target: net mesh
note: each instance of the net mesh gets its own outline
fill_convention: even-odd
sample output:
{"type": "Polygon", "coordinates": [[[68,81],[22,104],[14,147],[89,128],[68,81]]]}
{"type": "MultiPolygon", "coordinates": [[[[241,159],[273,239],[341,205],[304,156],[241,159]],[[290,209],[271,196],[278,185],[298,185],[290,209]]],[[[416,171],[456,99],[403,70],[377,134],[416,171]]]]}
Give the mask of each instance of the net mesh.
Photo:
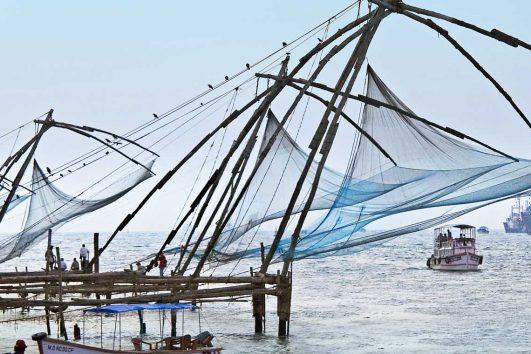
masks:
{"type": "MultiPolygon", "coordinates": [[[[37,163],[35,161],[32,177],[32,193],[26,219],[22,231],[3,240],[0,244],[0,263],[21,255],[26,249],[46,236],[48,229],[56,230],[68,222],[84,214],[94,211],[112,203],[122,197],[136,186],[151,176],[150,172],[141,167],[116,181],[99,193],[103,196],[98,199],[82,199],[77,196],[70,195],[62,191],[51,183],[37,163]]],[[[154,160],[147,165],[148,169],[154,164],[154,160]]]]}
{"type": "MultiPolygon", "coordinates": [[[[296,249],[289,256],[294,260],[310,257],[321,257],[355,252],[400,235],[428,228],[462,215],[485,205],[531,189],[531,161],[522,159],[517,162],[481,147],[471,145],[429,125],[389,108],[365,105],[361,119],[362,126],[395,160],[397,167],[364,135],[356,139],[347,170],[342,174],[329,169],[323,171],[316,196],[311,205],[311,211],[323,210],[320,215],[302,231],[296,249]],[[462,209],[419,220],[408,225],[383,232],[362,232],[363,227],[377,220],[416,210],[460,205],[462,209]]],[[[257,226],[267,221],[282,217],[308,155],[289,135],[286,130],[282,130],[254,178],[243,201],[222,234],[214,256],[217,262],[260,255],[260,247],[254,247],[257,226]]],[[[368,73],[367,96],[413,113],[382,81],[369,67],[368,73]]],[[[300,213],[309,190],[318,164],[314,161],[292,214],[300,213]]],[[[291,234],[287,231],[278,244],[276,261],[286,258],[291,234]]],[[[263,139],[262,148],[280,123],[270,114],[263,139]]]]}

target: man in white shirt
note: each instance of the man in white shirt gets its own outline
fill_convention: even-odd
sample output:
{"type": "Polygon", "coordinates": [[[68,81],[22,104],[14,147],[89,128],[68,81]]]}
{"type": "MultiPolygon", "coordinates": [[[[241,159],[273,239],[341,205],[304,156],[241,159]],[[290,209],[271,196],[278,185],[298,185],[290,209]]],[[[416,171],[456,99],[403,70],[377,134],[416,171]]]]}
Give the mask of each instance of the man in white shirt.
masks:
{"type": "Polygon", "coordinates": [[[80,250],[80,254],[81,268],[83,269],[86,267],[89,256],[89,252],[88,248],[85,247],[85,244],[83,244],[80,250]]]}
{"type": "Polygon", "coordinates": [[[65,261],[64,262],[64,258],[61,258],[60,261],[60,266],[62,271],[66,271],[67,269],[67,265],[65,261]]]}

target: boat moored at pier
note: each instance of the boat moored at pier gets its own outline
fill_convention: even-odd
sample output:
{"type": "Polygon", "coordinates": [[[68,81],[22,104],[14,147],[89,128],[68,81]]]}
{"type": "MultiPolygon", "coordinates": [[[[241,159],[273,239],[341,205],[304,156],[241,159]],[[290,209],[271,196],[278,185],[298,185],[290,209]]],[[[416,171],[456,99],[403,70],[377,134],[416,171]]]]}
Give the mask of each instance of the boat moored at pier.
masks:
{"type": "MultiPolygon", "coordinates": [[[[176,303],[178,304],[149,304],[127,305],[113,305],[91,308],[84,310],[84,314],[89,313],[112,315],[116,315],[116,322],[120,322],[118,335],[116,335],[116,327],[112,348],[104,348],[103,343],[98,347],[84,344],[85,332],[84,319],[83,322],[83,338],[78,337],[74,342],[65,340],[50,338],[44,332],[35,334],[31,337],[35,341],[37,341],[40,354],[51,354],[60,353],[83,354],[136,353],[171,353],[176,354],[180,353],[193,354],[221,354],[222,348],[212,346],[213,335],[207,331],[201,333],[193,337],[189,335],[162,337],[157,342],[149,341],[144,337],[145,329],[145,324],[143,321],[143,312],[147,310],[155,310],[159,311],[169,310],[173,311],[194,310],[200,309],[192,304],[176,303]],[[139,318],[141,322],[139,335],[130,339],[130,345],[133,348],[128,348],[127,344],[122,345],[121,320],[121,314],[128,312],[138,312],[139,318]],[[78,342],[82,339],[81,343],[78,342]]],[[[100,337],[104,334],[100,332],[100,337]]]]}
{"type": "Polygon", "coordinates": [[[464,271],[477,270],[483,260],[483,256],[476,254],[476,227],[463,224],[456,225],[447,225],[439,227],[434,230],[434,253],[427,260],[427,266],[432,269],[437,270],[464,271]]]}

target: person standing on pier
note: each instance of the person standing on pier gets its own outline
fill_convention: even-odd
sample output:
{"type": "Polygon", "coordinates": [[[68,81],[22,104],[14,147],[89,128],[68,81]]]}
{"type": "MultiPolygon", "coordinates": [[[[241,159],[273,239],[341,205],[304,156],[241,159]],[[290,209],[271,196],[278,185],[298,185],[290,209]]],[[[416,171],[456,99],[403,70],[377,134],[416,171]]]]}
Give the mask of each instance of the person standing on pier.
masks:
{"type": "Polygon", "coordinates": [[[166,268],[167,264],[167,260],[164,254],[165,253],[161,253],[158,259],[158,264],[161,278],[163,275],[164,269],[166,268]]]}
{"type": "Polygon", "coordinates": [[[84,269],[86,267],[89,256],[89,252],[88,248],[85,247],[85,244],[82,244],[82,246],[80,250],[80,254],[81,268],[84,269]]]}
{"type": "Polygon", "coordinates": [[[46,250],[45,255],[45,260],[47,264],[49,270],[52,270],[54,266],[55,261],[55,257],[53,253],[53,247],[54,246],[50,245],[49,249],[46,250]]]}

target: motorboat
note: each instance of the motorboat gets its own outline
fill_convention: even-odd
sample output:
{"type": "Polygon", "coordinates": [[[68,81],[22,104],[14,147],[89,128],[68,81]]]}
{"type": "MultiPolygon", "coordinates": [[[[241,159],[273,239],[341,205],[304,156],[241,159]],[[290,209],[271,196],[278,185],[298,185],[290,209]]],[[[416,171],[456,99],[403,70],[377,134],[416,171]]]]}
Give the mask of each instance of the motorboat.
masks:
{"type": "Polygon", "coordinates": [[[490,232],[489,228],[485,226],[481,226],[477,228],[477,234],[489,234],[490,232]]]}
{"type": "Polygon", "coordinates": [[[462,224],[446,225],[438,227],[434,231],[434,252],[427,260],[427,266],[432,269],[437,270],[464,271],[477,270],[478,266],[482,264],[483,256],[476,254],[476,229],[474,226],[462,224]]]}

